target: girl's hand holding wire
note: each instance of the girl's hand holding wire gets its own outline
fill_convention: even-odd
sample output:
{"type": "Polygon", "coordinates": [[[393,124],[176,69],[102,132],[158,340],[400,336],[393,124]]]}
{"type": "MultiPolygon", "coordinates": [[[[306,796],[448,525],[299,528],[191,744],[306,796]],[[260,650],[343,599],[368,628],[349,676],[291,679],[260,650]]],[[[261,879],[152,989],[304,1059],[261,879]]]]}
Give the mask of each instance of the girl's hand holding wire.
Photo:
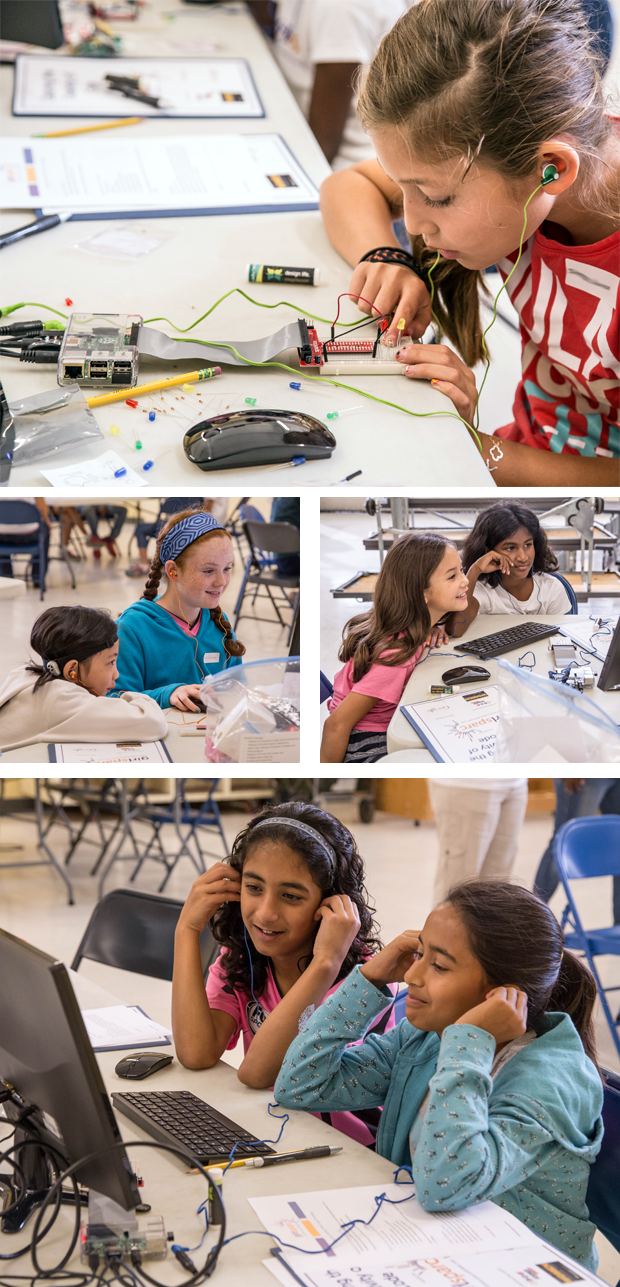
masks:
{"type": "Polygon", "coordinates": [[[396,356],[398,361],[405,364],[405,375],[409,378],[430,380],[433,386],[451,400],[457,412],[467,424],[473,427],[478,395],[474,373],[449,346],[442,344],[433,345],[412,345],[400,350],[396,356]]]}
{"type": "Polygon", "coordinates": [[[199,707],[195,704],[195,699],[200,697],[200,685],[196,684],[190,684],[188,685],[182,685],[176,688],[171,695],[170,700],[170,704],[181,710],[195,713],[199,712],[199,707]]]}
{"type": "Polygon", "coordinates": [[[359,931],[361,922],[357,906],[346,894],[335,894],[323,900],[315,914],[314,919],[321,921],[314,944],[313,959],[332,966],[338,971],[359,931]]]}
{"type": "Polygon", "coordinates": [[[240,902],[241,879],[237,871],[227,863],[217,862],[192,884],[190,892],[179,916],[178,928],[201,933],[214,914],[225,902],[240,902]]]}
{"type": "Polygon", "coordinates": [[[416,339],[424,333],[431,321],[431,296],[424,283],[411,269],[403,265],[363,261],[353,272],[349,289],[352,296],[357,297],[358,309],[372,315],[394,314],[392,323],[381,339],[384,344],[395,346],[404,331],[416,339]],[[405,327],[399,330],[398,323],[404,317],[405,327]]]}
{"type": "Polygon", "coordinates": [[[487,993],[485,1001],[469,1010],[457,1021],[457,1025],[469,1024],[488,1032],[495,1040],[498,1045],[506,1043],[524,1034],[527,1028],[527,994],[514,986],[496,987],[487,993]]]}
{"type": "Polygon", "coordinates": [[[379,988],[394,982],[403,982],[406,974],[411,967],[420,950],[419,931],[406,930],[361,967],[361,972],[365,977],[379,988]]]}

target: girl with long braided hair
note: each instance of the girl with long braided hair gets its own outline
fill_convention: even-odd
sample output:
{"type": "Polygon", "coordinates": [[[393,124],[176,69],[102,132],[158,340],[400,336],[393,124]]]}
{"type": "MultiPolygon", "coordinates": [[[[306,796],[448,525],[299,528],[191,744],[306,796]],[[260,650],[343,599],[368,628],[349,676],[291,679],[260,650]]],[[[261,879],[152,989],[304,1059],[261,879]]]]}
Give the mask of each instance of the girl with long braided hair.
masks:
{"type": "Polygon", "coordinates": [[[207,676],[239,664],[246,648],[236,638],[219,602],[229,583],[232,566],[232,540],[228,531],[205,510],[187,509],[171,517],[158,534],[155,553],[142,598],[123,612],[117,622],[122,655],[117,689],[147,692],[163,709],[171,705],[185,711],[196,711],[200,685],[207,676]],[[168,581],[164,593],[157,595],[164,573],[168,581]]]}

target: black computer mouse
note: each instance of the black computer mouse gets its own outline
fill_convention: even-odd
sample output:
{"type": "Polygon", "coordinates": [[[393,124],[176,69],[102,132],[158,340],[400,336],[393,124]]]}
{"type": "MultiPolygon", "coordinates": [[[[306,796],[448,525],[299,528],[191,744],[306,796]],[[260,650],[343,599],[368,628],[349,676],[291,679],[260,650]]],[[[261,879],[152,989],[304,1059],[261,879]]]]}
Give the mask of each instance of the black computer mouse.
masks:
{"type": "Polygon", "coordinates": [[[257,408],[231,412],[199,421],[184,436],[183,445],[186,456],[203,471],[211,471],[291,462],[294,458],[303,457],[307,460],[329,458],[336,445],[336,439],[329,429],[314,417],[303,412],[257,408]]]}
{"type": "Polygon", "coordinates": [[[474,683],[485,682],[491,678],[489,671],[482,666],[470,665],[464,665],[448,670],[442,674],[442,682],[449,686],[470,683],[474,683]]]}
{"type": "Polygon", "coordinates": [[[115,1067],[116,1074],[120,1077],[131,1079],[143,1079],[149,1076],[172,1063],[174,1056],[151,1052],[137,1052],[125,1056],[115,1067]]]}

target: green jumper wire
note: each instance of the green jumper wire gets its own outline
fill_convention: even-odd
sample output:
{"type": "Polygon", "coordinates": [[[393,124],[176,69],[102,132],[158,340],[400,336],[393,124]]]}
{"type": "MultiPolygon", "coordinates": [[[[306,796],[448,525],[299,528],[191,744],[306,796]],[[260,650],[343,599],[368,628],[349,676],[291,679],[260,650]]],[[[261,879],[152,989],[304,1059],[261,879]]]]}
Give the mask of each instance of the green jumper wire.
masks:
{"type": "MultiPolygon", "coordinates": [[[[476,402],[475,416],[476,420],[475,426],[470,426],[457,412],[418,413],[391,401],[328,377],[306,374],[279,362],[253,362],[240,354],[232,344],[192,339],[184,342],[194,342],[230,350],[242,363],[251,366],[281,369],[314,382],[319,381],[357,394],[370,400],[397,410],[415,418],[431,418],[437,416],[447,416],[458,419],[474,437],[481,454],[483,448],[478,434],[479,424],[479,401],[487,376],[490,365],[490,359],[485,341],[486,336],[496,320],[498,299],[514,272],[521,257],[527,222],[527,208],[534,195],[544,185],[540,184],[531,194],[524,208],[524,219],[517,259],[496,297],[492,320],[483,333],[482,342],[487,364],[476,402]]],[[[256,300],[240,288],[233,288],[222,296],[204,313],[186,328],[179,328],[166,317],[145,318],[145,324],[161,321],[165,322],[181,335],[185,335],[206,318],[223,302],[236,292],[253,305],[268,309],[286,306],[298,312],[299,306],[288,301],[281,301],[271,304],[256,300]]],[[[44,309],[66,319],[68,315],[43,304],[23,302],[0,309],[0,316],[5,316],[23,307],[32,307],[44,309]]],[[[442,332],[433,310],[435,290],[432,274],[440,259],[439,252],[428,273],[431,301],[431,316],[442,332]]],[[[58,329],[58,323],[45,323],[45,329],[58,329]]],[[[331,325],[332,321],[315,314],[315,319],[331,325]]],[[[351,324],[338,321],[337,325],[346,326],[351,324]]]]}

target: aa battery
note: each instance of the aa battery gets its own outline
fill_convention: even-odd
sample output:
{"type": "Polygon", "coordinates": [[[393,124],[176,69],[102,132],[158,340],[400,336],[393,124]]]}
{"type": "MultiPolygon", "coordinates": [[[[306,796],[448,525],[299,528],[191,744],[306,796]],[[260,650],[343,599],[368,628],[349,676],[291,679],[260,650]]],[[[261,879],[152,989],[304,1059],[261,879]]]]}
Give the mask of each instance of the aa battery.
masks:
{"type": "Polygon", "coordinates": [[[282,285],[300,284],[309,285],[318,285],[320,281],[320,268],[281,266],[262,264],[247,264],[247,281],[253,283],[274,283],[282,285]]]}

